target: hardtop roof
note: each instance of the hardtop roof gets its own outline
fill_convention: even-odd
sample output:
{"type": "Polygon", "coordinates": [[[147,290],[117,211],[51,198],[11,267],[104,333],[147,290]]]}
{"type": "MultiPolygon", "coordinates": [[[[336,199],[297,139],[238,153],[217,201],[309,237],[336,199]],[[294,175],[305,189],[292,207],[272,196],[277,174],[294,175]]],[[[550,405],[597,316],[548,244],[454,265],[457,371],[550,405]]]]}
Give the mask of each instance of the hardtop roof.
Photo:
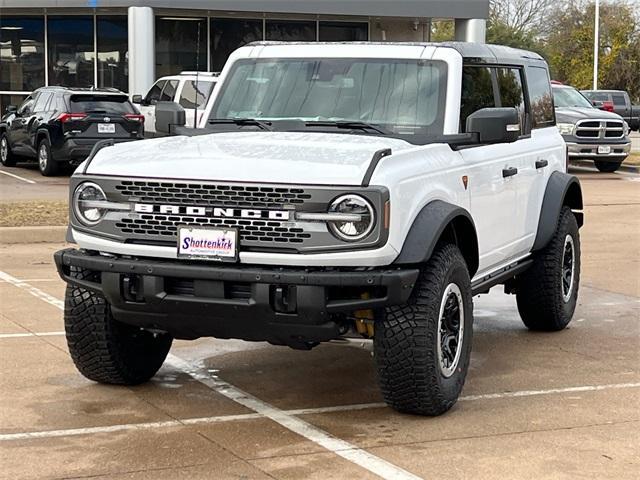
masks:
{"type": "Polygon", "coordinates": [[[546,66],[546,62],[543,57],[534,52],[514,48],[500,45],[474,43],[470,42],[440,42],[436,43],[430,42],[289,42],[267,41],[250,42],[247,46],[271,46],[304,45],[315,46],[319,45],[378,46],[411,46],[434,47],[441,47],[455,49],[468,63],[506,64],[515,65],[537,64],[542,66],[546,66]]]}

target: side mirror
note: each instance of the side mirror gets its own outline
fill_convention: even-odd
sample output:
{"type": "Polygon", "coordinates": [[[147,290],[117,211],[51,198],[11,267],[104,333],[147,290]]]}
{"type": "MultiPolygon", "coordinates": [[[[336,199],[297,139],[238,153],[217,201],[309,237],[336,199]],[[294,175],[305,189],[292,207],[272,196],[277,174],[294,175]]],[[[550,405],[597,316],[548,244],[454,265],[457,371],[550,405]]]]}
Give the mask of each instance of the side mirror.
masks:
{"type": "Polygon", "coordinates": [[[132,96],[132,103],[137,104],[142,104],[143,100],[143,98],[141,95],[137,94],[132,96]]]}
{"type": "Polygon", "coordinates": [[[13,105],[8,105],[6,108],[6,113],[15,113],[17,110],[17,106],[13,105]]]}
{"type": "Polygon", "coordinates": [[[467,133],[477,133],[480,144],[511,143],[517,141],[521,133],[520,120],[517,108],[510,107],[508,108],[485,108],[477,111],[467,117],[466,124],[466,129],[467,133]]]}
{"type": "Polygon", "coordinates": [[[155,115],[156,117],[155,124],[157,132],[164,133],[170,135],[172,134],[176,127],[180,127],[186,125],[186,117],[184,108],[178,104],[173,102],[158,102],[156,105],[155,115]]]}

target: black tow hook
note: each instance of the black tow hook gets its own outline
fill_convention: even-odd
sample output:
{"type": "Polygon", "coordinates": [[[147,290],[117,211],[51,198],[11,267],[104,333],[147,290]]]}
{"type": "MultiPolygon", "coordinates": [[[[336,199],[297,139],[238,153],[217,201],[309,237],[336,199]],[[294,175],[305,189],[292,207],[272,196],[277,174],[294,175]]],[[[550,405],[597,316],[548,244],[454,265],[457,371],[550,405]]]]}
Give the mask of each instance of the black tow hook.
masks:
{"type": "Polygon", "coordinates": [[[125,301],[130,302],[140,303],[144,301],[143,293],[141,288],[142,280],[140,276],[132,274],[133,275],[123,275],[121,287],[122,287],[122,295],[125,301]]]}
{"type": "Polygon", "coordinates": [[[284,285],[273,285],[271,288],[271,305],[275,312],[290,314],[295,313],[297,309],[297,303],[296,286],[292,285],[288,286],[284,285]]]}

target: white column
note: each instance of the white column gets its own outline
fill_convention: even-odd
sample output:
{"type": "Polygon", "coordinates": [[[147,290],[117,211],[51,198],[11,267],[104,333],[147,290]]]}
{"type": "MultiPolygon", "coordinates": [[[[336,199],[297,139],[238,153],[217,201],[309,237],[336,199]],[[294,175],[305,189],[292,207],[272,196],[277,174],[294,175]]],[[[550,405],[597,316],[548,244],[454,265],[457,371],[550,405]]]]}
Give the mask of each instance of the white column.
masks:
{"type": "Polygon", "coordinates": [[[466,42],[485,43],[486,41],[486,19],[455,19],[455,37],[456,41],[466,42]]]}
{"type": "Polygon", "coordinates": [[[139,94],[144,95],[151,86],[155,80],[155,29],[154,12],[152,8],[148,7],[128,7],[128,55],[129,75],[128,79],[130,95],[139,94]]]}

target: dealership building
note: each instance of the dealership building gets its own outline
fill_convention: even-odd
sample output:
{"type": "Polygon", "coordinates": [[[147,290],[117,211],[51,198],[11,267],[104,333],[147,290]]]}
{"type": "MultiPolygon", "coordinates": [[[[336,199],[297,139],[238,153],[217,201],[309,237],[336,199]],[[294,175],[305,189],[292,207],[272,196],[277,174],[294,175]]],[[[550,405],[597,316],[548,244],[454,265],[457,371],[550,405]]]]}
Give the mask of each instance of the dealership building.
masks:
{"type": "Polygon", "coordinates": [[[461,41],[484,42],[490,0],[128,0],[0,0],[0,108],[3,113],[7,105],[17,105],[34,89],[46,85],[113,87],[132,94],[144,94],[157,77],[187,70],[220,71],[232,51],[247,43],[260,40],[287,41],[430,41],[435,21],[452,20],[451,35],[461,41]]]}

